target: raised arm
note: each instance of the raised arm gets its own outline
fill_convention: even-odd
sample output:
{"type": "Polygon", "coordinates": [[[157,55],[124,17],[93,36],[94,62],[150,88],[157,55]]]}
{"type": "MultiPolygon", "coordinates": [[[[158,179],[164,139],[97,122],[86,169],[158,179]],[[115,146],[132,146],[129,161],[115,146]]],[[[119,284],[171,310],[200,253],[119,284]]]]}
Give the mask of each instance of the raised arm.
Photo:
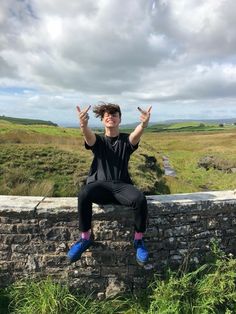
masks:
{"type": "Polygon", "coordinates": [[[138,108],[138,109],[141,113],[140,120],[141,122],[134,130],[129,136],[129,140],[130,142],[133,146],[137,144],[139,142],[144,130],[148,125],[149,120],[150,118],[152,106],[150,106],[147,111],[143,110],[139,107],[138,108]]]}
{"type": "Polygon", "coordinates": [[[94,132],[88,127],[88,123],[89,117],[88,112],[91,107],[91,105],[85,109],[81,110],[79,106],[77,106],[78,116],[79,116],[80,126],[82,133],[83,133],[85,142],[90,146],[92,146],[94,145],[96,141],[96,137],[94,132]]]}

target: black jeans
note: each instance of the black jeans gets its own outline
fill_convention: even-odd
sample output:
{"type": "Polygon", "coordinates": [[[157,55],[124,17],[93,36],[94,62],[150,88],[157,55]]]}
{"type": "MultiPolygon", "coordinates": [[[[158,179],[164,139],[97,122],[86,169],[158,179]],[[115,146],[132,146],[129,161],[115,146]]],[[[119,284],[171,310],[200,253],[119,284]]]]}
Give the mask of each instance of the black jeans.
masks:
{"type": "Polygon", "coordinates": [[[143,193],[131,184],[124,183],[120,182],[106,181],[96,181],[88,184],[83,187],[78,196],[79,227],[79,230],[83,232],[87,231],[91,229],[92,213],[92,203],[95,203],[103,205],[113,203],[132,207],[135,211],[134,223],[134,227],[135,231],[140,232],[145,232],[146,228],[147,214],[147,203],[146,198],[143,193]]]}

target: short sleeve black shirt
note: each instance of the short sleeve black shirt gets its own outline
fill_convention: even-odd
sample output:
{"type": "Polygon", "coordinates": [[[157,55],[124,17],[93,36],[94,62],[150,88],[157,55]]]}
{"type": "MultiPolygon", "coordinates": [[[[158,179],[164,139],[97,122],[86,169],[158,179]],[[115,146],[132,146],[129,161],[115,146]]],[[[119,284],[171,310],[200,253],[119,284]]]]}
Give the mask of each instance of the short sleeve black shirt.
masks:
{"type": "Polygon", "coordinates": [[[130,176],[128,172],[128,163],[131,155],[138,147],[138,143],[134,146],[130,143],[129,138],[129,134],[124,133],[120,133],[118,137],[109,137],[104,135],[100,135],[96,134],[96,141],[94,145],[90,147],[85,141],[85,148],[92,150],[94,156],[88,176],[86,183],[90,183],[96,181],[118,181],[132,184],[130,176]]]}

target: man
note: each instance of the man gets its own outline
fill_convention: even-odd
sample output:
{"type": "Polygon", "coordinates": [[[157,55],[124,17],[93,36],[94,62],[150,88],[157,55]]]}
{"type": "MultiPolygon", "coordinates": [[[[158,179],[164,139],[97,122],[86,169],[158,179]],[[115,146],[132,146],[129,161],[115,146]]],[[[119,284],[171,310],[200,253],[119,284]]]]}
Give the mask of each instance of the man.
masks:
{"type": "Polygon", "coordinates": [[[105,129],[104,135],[95,134],[88,126],[88,112],[91,106],[88,107],[82,111],[78,105],[77,108],[79,116],[81,130],[84,136],[85,144],[85,148],[93,152],[94,157],[85,186],[81,190],[78,196],[79,228],[81,232],[81,239],[71,247],[68,253],[68,257],[72,263],[81,258],[81,254],[92,245],[91,235],[92,203],[105,204],[114,203],[129,206],[133,208],[135,212],[134,227],[134,247],[136,251],[136,258],[138,263],[142,265],[148,261],[148,252],[144,244],[143,235],[146,229],[147,211],[147,202],[144,194],[135,187],[132,182],[128,172],[128,163],[131,155],[138,147],[139,142],[144,130],[148,125],[150,117],[151,107],[146,111],[138,107],[138,109],[141,113],[140,119],[141,123],[137,126],[131,134],[121,133],[119,127],[121,120],[121,111],[118,105],[106,103],[94,107],[93,111],[97,117],[100,117],[105,129]]]}

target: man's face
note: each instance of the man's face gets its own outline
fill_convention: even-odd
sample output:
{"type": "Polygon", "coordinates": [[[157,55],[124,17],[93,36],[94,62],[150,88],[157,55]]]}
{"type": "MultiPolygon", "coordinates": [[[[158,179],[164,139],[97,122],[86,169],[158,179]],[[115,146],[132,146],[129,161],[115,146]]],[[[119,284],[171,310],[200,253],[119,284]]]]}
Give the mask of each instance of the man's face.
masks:
{"type": "Polygon", "coordinates": [[[121,121],[120,117],[119,112],[111,113],[105,112],[102,120],[106,128],[107,127],[115,127],[119,126],[119,125],[121,121]]]}

